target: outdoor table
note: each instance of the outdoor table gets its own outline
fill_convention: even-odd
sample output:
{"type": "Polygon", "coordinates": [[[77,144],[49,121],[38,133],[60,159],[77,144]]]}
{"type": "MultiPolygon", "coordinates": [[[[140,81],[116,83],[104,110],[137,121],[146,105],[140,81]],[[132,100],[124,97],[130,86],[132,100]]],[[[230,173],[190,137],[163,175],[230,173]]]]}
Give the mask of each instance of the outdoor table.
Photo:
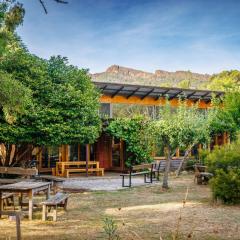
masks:
{"type": "MultiPolygon", "coordinates": [[[[32,220],[33,214],[33,198],[34,194],[38,193],[41,191],[47,192],[46,193],[46,199],[49,199],[50,193],[50,187],[51,183],[35,182],[27,182],[23,181],[25,182],[19,182],[17,183],[4,185],[0,186],[0,212],[2,211],[2,205],[3,207],[2,200],[2,194],[5,192],[12,193],[12,192],[21,194],[26,193],[28,194],[29,208],[29,220],[32,220]]],[[[0,218],[1,218],[1,214],[0,213],[0,218]]]]}
{"type": "Polygon", "coordinates": [[[65,172],[65,169],[70,168],[76,166],[77,166],[78,169],[82,168],[86,169],[86,165],[88,165],[89,169],[90,167],[94,167],[98,169],[99,167],[99,162],[91,161],[88,162],[84,161],[68,161],[66,162],[57,162],[56,165],[56,175],[59,176],[64,176],[65,172]]]}

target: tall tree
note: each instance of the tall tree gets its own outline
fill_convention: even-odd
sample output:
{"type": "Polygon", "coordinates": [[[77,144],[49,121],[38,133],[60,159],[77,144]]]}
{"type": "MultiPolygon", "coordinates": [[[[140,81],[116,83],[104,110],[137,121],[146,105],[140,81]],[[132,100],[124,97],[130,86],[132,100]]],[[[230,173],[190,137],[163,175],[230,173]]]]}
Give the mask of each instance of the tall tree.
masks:
{"type": "MultiPolygon", "coordinates": [[[[1,88],[0,97],[0,111],[2,111],[5,118],[9,123],[13,123],[16,119],[17,115],[23,113],[25,109],[30,102],[31,96],[31,91],[26,87],[14,79],[13,75],[0,70],[0,84],[1,88]]],[[[17,3],[12,6],[9,2],[5,1],[0,4],[0,62],[7,57],[8,52],[14,52],[22,46],[21,42],[15,33],[16,27],[20,25],[23,21],[24,14],[25,12],[21,4],[17,3]]]]}
{"type": "MultiPolygon", "coordinates": [[[[0,119],[0,142],[5,143],[6,149],[12,151],[12,145],[17,143],[15,151],[14,159],[4,159],[4,165],[9,165],[16,164],[24,160],[23,152],[28,153],[34,146],[47,145],[55,145],[77,143],[93,143],[98,136],[101,128],[101,122],[98,115],[99,103],[99,94],[95,87],[91,82],[87,70],[81,69],[68,64],[67,59],[59,56],[53,57],[48,61],[41,59],[26,52],[22,51],[8,56],[9,57],[0,63],[0,69],[12,74],[13,77],[23,85],[29,87],[32,92],[32,105],[12,126],[2,119],[0,119]]],[[[10,153],[5,156],[10,156],[10,153]]]]}
{"type": "Polygon", "coordinates": [[[168,175],[170,170],[170,166],[172,158],[175,154],[177,149],[180,148],[185,150],[184,161],[193,147],[194,146],[199,143],[205,143],[209,142],[210,138],[210,131],[208,122],[207,115],[199,112],[197,108],[193,106],[190,108],[185,105],[185,103],[179,100],[179,107],[173,110],[168,102],[161,110],[159,116],[161,117],[154,124],[156,135],[157,141],[162,143],[164,147],[166,160],[167,161],[163,179],[163,188],[168,188],[168,175]]]}

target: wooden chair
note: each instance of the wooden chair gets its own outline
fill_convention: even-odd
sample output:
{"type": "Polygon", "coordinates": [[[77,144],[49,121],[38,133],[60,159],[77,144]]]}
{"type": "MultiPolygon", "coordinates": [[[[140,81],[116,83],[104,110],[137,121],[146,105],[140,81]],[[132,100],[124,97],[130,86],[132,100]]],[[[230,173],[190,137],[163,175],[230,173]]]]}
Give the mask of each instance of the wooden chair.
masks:
{"type": "Polygon", "coordinates": [[[53,221],[57,221],[57,208],[59,207],[63,207],[66,212],[67,207],[67,203],[69,195],[67,194],[61,193],[59,192],[54,196],[47,200],[41,203],[42,207],[43,205],[42,212],[42,220],[45,221],[46,221],[47,217],[49,216],[53,217],[53,221]],[[51,214],[51,208],[53,208],[53,212],[51,214]]]}
{"type": "Polygon", "coordinates": [[[213,177],[213,174],[208,172],[206,172],[207,167],[202,165],[196,165],[198,164],[194,165],[195,172],[194,181],[195,183],[197,179],[197,184],[207,184],[211,177],[213,177]]]}

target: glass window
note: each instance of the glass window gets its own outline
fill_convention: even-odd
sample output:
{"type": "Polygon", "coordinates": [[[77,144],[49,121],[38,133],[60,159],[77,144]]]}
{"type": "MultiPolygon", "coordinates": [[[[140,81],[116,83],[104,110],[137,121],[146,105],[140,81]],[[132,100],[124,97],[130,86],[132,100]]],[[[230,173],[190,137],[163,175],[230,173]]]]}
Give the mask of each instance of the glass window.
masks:
{"type": "Polygon", "coordinates": [[[73,144],[75,145],[70,145],[69,148],[69,161],[77,161],[79,160],[78,155],[78,144],[73,144]]]}
{"type": "Polygon", "coordinates": [[[109,103],[101,103],[100,112],[100,116],[103,117],[112,117],[111,110],[111,104],[109,103]]]}
{"type": "Polygon", "coordinates": [[[154,119],[156,116],[155,106],[138,105],[134,104],[112,104],[112,112],[113,118],[120,117],[130,117],[136,115],[142,115],[147,116],[154,119]]]}
{"type": "Polygon", "coordinates": [[[56,166],[56,162],[59,161],[59,147],[57,146],[51,146],[47,147],[45,146],[43,147],[42,148],[42,168],[51,168],[56,166]]]}
{"type": "Polygon", "coordinates": [[[80,145],[80,161],[86,161],[86,145],[80,145]]]}

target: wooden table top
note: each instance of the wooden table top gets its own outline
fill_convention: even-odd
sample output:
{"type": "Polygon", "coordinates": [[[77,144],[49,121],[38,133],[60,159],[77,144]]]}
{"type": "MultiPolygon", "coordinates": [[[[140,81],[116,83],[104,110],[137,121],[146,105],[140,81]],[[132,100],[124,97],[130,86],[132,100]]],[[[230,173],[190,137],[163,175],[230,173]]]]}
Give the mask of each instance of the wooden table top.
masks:
{"type": "Polygon", "coordinates": [[[84,165],[88,164],[89,165],[93,165],[98,164],[98,162],[92,161],[87,162],[85,161],[68,161],[66,162],[58,162],[55,164],[62,165],[84,165]]]}
{"type": "Polygon", "coordinates": [[[19,182],[17,183],[4,185],[0,186],[0,191],[4,190],[5,191],[25,191],[39,188],[47,186],[45,187],[47,187],[51,184],[47,182],[28,182],[22,181],[24,182],[19,182]]]}

